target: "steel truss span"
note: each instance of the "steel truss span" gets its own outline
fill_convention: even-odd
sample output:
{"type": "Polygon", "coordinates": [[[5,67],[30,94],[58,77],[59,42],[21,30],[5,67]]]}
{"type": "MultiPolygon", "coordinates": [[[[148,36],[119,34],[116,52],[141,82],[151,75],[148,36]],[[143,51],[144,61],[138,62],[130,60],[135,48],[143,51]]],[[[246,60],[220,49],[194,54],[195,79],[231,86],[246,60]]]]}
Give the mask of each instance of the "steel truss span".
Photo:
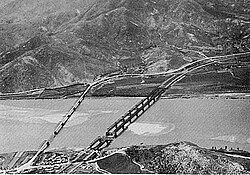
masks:
{"type": "MultiPolygon", "coordinates": [[[[93,159],[98,156],[98,152],[106,148],[117,138],[124,132],[128,129],[129,126],[137,120],[149,109],[155,104],[166,91],[170,87],[177,82],[181,80],[188,74],[194,71],[210,65],[217,64],[225,63],[228,61],[235,62],[236,64],[240,62],[249,62],[250,52],[245,53],[222,56],[214,57],[209,57],[199,60],[195,61],[191,63],[181,67],[172,72],[170,77],[154,90],[145,98],[135,105],[123,115],[109,127],[107,129],[104,136],[99,136],[91,142],[89,146],[78,153],[77,157],[68,165],[58,173],[71,173],[78,167],[83,163],[93,159]],[[89,154],[83,158],[87,151],[91,154],[89,154]],[[65,171],[63,170],[69,169],[69,170],[65,171]]],[[[18,168],[11,170],[17,173],[23,173],[32,168],[37,159],[51,144],[56,137],[61,131],[65,125],[83,101],[88,93],[94,88],[107,82],[120,78],[125,75],[116,75],[116,76],[104,78],[90,84],[87,88],[81,95],[61,121],[57,124],[55,129],[49,139],[44,141],[35,155],[29,162],[18,168]]]]}

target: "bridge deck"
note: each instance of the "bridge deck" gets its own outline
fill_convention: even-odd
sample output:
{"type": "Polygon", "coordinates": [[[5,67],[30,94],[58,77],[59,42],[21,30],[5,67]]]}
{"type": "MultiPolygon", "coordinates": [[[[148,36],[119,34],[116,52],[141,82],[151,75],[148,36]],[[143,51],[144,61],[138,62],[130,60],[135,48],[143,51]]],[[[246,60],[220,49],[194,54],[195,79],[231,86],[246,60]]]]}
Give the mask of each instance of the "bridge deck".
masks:
{"type": "MultiPolygon", "coordinates": [[[[134,106],[126,113],[120,118],[111,125],[107,130],[104,136],[99,136],[94,140],[89,145],[88,149],[95,150],[99,151],[109,146],[112,142],[115,139],[128,129],[129,125],[133,123],[145,112],[154,104],[160,99],[161,95],[165,93],[166,89],[168,89],[172,85],[177,82],[184,78],[188,73],[206,66],[220,63],[230,61],[237,63],[240,61],[249,61],[250,56],[250,52],[241,54],[237,54],[207,58],[203,60],[198,60],[191,63],[179,69],[179,73],[173,75],[167,80],[162,83],[159,87],[152,91],[149,95],[134,106]]],[[[82,154],[80,152],[79,156],[82,154]]]]}
{"type": "MultiPolygon", "coordinates": [[[[143,99],[137,104],[133,107],[125,114],[108,128],[104,136],[99,136],[89,145],[88,150],[99,151],[106,147],[110,145],[113,140],[119,136],[133,123],[145,112],[154,104],[158,101],[161,96],[169,87],[183,78],[190,72],[197,69],[213,64],[221,63],[229,60],[237,63],[242,62],[249,62],[250,52],[246,52],[248,53],[243,53],[223,56],[213,57],[208,57],[204,59],[195,61],[178,69],[175,74],[171,76],[168,80],[164,81],[160,86],[150,93],[147,97],[143,99]]],[[[91,85],[83,92],[81,96],[72,107],[63,119],[63,120],[59,122],[50,138],[41,145],[40,149],[35,156],[31,159],[27,165],[31,165],[39,155],[45,151],[49,147],[51,143],[63,128],[69,119],[80,105],[91,88],[92,88],[110,79],[97,81],[91,85]]],[[[77,161],[79,157],[83,154],[84,151],[80,152],[75,160],[77,161]]],[[[85,161],[93,158],[92,155],[91,157],[87,157],[85,161]]]]}
{"type": "MultiPolygon", "coordinates": [[[[159,100],[162,94],[165,93],[166,89],[163,85],[162,87],[159,87],[151,92],[148,96],[135,105],[126,113],[120,118],[111,125],[107,130],[105,134],[105,136],[101,137],[102,136],[97,137],[93,142],[91,142],[88,148],[94,150],[101,150],[106,147],[110,145],[113,140],[119,136],[125,131],[127,130],[129,126],[133,123],[146,111],[159,100]]],[[[182,79],[182,76],[178,75],[173,75],[173,76],[163,83],[164,84],[171,84],[173,80],[174,80],[181,77],[182,79]]]]}

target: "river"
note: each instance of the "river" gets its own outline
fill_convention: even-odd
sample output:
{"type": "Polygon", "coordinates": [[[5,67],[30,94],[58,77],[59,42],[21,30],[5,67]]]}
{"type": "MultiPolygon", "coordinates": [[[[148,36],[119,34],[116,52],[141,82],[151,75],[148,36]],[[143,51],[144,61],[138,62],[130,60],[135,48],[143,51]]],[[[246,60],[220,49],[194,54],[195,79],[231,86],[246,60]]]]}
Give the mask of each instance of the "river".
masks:
{"type": "MultiPolygon", "coordinates": [[[[124,133],[116,140],[112,143],[111,147],[115,147],[144,144],[167,144],[172,142],[187,141],[197,144],[202,147],[210,148],[215,145],[217,148],[226,146],[250,151],[250,99],[236,99],[232,100],[226,99],[204,99],[194,98],[192,99],[161,99],[151,108],[134,124],[129,127],[129,130],[124,133]]],[[[20,100],[14,101],[8,100],[4,101],[0,101],[0,153],[28,150],[36,150],[43,141],[48,138],[53,131],[57,123],[65,114],[70,108],[76,99],[62,99],[58,100],[20,100]]],[[[50,148],[74,147],[79,148],[86,147],[96,137],[105,133],[107,127],[140,100],[140,98],[103,98],[95,99],[91,98],[85,100],[53,143],[50,148]]]]}

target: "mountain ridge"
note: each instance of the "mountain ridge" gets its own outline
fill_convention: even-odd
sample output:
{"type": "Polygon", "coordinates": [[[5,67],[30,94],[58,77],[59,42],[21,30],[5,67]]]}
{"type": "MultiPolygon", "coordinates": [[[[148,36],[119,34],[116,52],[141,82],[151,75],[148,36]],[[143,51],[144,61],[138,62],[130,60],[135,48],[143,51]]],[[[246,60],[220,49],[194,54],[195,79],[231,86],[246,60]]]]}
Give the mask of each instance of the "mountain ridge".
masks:
{"type": "MultiPolygon", "coordinates": [[[[227,6],[225,1],[219,0],[192,0],[178,1],[170,0],[165,1],[141,0],[137,1],[125,0],[100,0],[92,1],[88,0],[82,1],[78,0],[70,1],[64,0],[61,4],[55,0],[37,1],[32,3],[28,0],[18,1],[14,0],[9,3],[3,2],[4,6],[0,10],[2,27],[0,34],[3,38],[0,42],[0,63],[2,67],[10,61],[27,56],[34,58],[50,72],[49,79],[53,76],[54,82],[39,84],[34,88],[51,87],[71,84],[77,82],[88,82],[101,75],[119,71],[131,73],[135,72],[148,73],[160,72],[177,68],[193,60],[202,59],[204,55],[209,56],[243,52],[249,51],[250,45],[250,33],[246,10],[248,6],[243,6],[237,15],[233,15],[235,7],[227,6]],[[47,63],[48,59],[52,63],[52,67],[47,63]],[[48,4],[55,4],[49,8],[48,4]]],[[[4,82],[0,87],[1,93],[30,90],[30,88],[17,89],[3,87],[4,82]]],[[[5,82],[7,70],[1,70],[0,80],[5,82]]],[[[28,74],[25,79],[29,78],[28,74]]]]}

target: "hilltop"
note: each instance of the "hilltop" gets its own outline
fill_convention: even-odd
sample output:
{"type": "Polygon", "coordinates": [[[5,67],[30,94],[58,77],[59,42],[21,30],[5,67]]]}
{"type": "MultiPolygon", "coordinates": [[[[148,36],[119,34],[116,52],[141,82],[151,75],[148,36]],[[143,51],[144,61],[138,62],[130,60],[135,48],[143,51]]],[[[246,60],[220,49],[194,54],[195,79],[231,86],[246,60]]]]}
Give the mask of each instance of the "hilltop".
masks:
{"type": "MultiPolygon", "coordinates": [[[[109,173],[122,174],[126,173],[135,174],[139,173],[148,174],[156,173],[173,174],[179,173],[184,174],[245,174],[249,173],[250,159],[230,156],[222,153],[209,150],[188,142],[181,142],[177,143],[173,143],[165,145],[131,146],[124,148],[115,148],[102,151],[98,157],[74,169],[74,166],[69,166],[66,169],[68,163],[73,161],[79,151],[71,150],[59,150],[49,151],[40,156],[35,165],[39,167],[32,169],[30,173],[34,174],[37,173],[57,173],[61,172],[66,173],[70,172],[74,174],[85,173],[109,173]]],[[[36,153],[33,151],[27,151],[20,154],[18,153],[0,154],[0,164],[3,169],[21,166],[31,158],[36,153]]]]}

